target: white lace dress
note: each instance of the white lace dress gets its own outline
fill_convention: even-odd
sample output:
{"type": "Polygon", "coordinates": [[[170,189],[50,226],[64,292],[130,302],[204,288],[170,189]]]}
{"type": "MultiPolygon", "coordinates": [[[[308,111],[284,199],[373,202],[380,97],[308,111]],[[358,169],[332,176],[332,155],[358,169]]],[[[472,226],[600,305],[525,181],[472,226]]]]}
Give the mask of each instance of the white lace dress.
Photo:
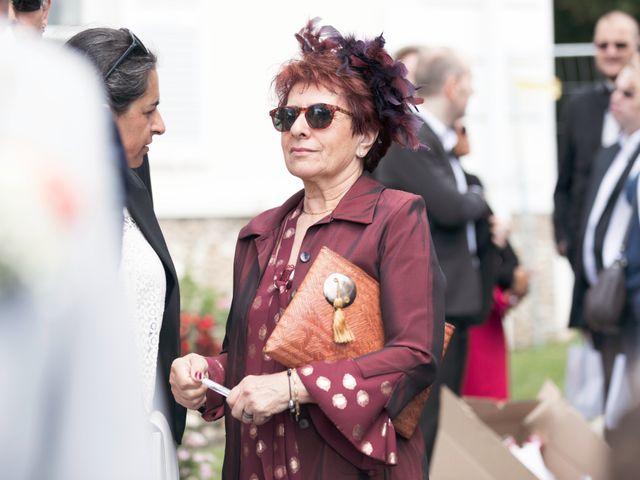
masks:
{"type": "Polygon", "coordinates": [[[146,239],[125,207],[124,216],[121,270],[128,300],[130,316],[133,321],[136,344],[141,367],[144,403],[150,421],[154,428],[152,435],[152,449],[155,459],[154,464],[157,470],[153,478],[172,480],[177,477],[177,465],[175,455],[175,448],[167,420],[163,413],[154,409],[154,398],[156,386],[159,339],[163,319],[166,290],[166,280],[164,268],[160,259],[146,239]]]}
{"type": "Polygon", "coordinates": [[[166,288],[165,272],[159,257],[152,248],[127,210],[124,209],[124,219],[121,269],[124,279],[131,317],[134,321],[135,339],[141,363],[144,399],[146,410],[151,412],[155,388],[159,338],[164,311],[166,288]]]}

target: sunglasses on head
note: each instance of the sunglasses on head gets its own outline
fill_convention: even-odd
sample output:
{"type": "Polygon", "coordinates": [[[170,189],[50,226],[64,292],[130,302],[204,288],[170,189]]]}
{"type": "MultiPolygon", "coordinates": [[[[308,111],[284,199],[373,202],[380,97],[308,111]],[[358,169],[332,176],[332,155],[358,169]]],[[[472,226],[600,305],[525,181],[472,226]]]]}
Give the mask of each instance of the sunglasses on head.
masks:
{"type": "Polygon", "coordinates": [[[328,127],[332,122],[336,111],[349,115],[353,115],[350,112],[338,106],[322,103],[318,103],[305,107],[289,106],[277,107],[269,112],[275,129],[280,132],[288,132],[291,128],[300,114],[304,113],[308,125],[313,129],[323,129],[328,127]]]}
{"type": "Polygon", "coordinates": [[[138,48],[145,54],[149,54],[149,50],[146,48],[142,42],[134,33],[127,29],[120,29],[130,34],[131,39],[131,43],[128,47],[108,71],[104,77],[105,80],[115,71],[134,50],[138,48]]]}
{"type": "Polygon", "coordinates": [[[610,45],[614,46],[616,50],[621,50],[626,49],[629,45],[628,43],[624,42],[599,42],[601,43],[596,43],[596,47],[601,50],[606,50],[610,45]]]}

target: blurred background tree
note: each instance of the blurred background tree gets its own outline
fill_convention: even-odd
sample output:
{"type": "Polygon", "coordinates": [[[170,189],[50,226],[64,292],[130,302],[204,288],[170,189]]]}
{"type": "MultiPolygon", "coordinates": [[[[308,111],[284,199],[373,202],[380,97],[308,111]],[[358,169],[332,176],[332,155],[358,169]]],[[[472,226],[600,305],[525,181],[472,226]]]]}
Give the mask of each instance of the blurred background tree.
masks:
{"type": "Polygon", "coordinates": [[[630,14],[640,20],[640,0],[554,0],[554,19],[555,43],[571,43],[592,42],[593,30],[598,17],[611,10],[621,10],[630,14]]]}

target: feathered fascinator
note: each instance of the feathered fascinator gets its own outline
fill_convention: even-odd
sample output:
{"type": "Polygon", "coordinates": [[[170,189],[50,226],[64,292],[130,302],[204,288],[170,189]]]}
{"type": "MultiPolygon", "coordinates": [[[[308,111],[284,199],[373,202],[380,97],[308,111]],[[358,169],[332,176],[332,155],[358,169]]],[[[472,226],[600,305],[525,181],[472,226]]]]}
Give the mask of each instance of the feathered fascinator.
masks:
{"type": "Polygon", "coordinates": [[[411,114],[411,108],[422,103],[422,99],[416,96],[416,89],[412,83],[406,79],[407,69],[401,62],[397,62],[384,50],[385,40],[382,35],[370,40],[358,40],[352,35],[344,37],[332,26],[318,26],[319,17],[309,21],[296,36],[304,55],[316,53],[334,53],[340,61],[339,73],[354,73],[362,78],[369,87],[382,128],[379,141],[387,142],[392,141],[406,147],[410,147],[415,150],[421,146],[417,134],[422,122],[415,116],[411,114]]]}

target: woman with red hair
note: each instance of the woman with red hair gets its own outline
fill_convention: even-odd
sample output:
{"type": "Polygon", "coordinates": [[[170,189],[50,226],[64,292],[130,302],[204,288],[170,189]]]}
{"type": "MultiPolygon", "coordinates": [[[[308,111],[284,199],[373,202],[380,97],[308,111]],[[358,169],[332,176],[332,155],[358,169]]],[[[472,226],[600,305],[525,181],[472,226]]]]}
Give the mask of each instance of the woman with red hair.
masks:
{"type": "Polygon", "coordinates": [[[227,435],[223,479],[332,479],[377,476],[388,479],[428,478],[422,435],[418,431],[408,440],[396,434],[392,420],[414,397],[433,382],[443,339],[443,280],[431,243],[424,202],[419,196],[388,189],[362,173],[374,170],[392,142],[419,148],[416,133],[419,123],[409,110],[415,102],[413,85],[405,79],[406,69],[386,53],[382,36],[369,42],[341,36],[335,29],[310,22],[297,36],[303,56],[286,64],[274,80],[279,105],[270,112],[274,127],[280,133],[285,165],[291,174],[301,179],[304,188],[280,206],[260,214],[240,231],[234,266],[234,293],[222,355],[206,358],[191,353],[173,363],[171,378],[172,388],[178,402],[190,408],[202,408],[204,418],[211,421],[224,415],[227,435]],[[333,362],[319,361],[291,370],[264,354],[265,343],[323,246],[329,247],[379,281],[385,347],[361,357],[333,362]],[[207,389],[199,381],[204,375],[232,389],[227,399],[207,389]]]}

